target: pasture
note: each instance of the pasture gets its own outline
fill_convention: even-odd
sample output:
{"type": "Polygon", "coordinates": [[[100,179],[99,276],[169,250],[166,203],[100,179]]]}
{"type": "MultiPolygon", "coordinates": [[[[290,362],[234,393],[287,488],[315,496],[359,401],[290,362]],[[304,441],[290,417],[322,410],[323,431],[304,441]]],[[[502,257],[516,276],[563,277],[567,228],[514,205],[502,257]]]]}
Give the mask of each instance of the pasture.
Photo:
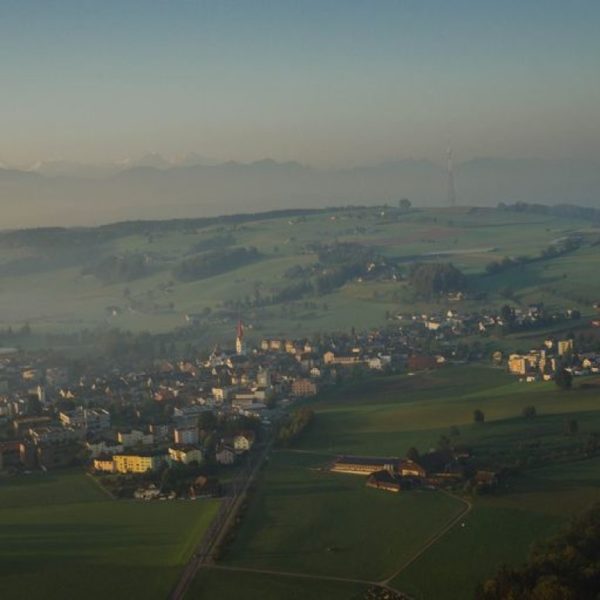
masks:
{"type": "MultiPolygon", "coordinates": [[[[186,325],[185,315],[222,310],[224,302],[242,302],[259,294],[268,294],[293,282],[285,274],[292,266],[308,267],[318,259],[311,246],[324,241],[354,242],[368,246],[402,266],[415,261],[450,260],[468,275],[471,291],[488,293],[487,305],[504,304],[508,292],[517,304],[543,301],[549,306],[577,308],[588,314],[592,303],[600,296],[600,281],[593,276],[598,247],[587,245],[568,255],[538,261],[494,275],[484,275],[489,261],[518,256],[536,257],[555,240],[575,232],[597,236],[586,222],[524,213],[514,213],[485,209],[423,209],[404,214],[388,214],[380,208],[348,209],[339,211],[322,211],[300,218],[255,219],[241,224],[228,224],[174,232],[147,234],[126,232],[80,252],[56,253],[31,242],[3,248],[0,258],[0,327],[18,327],[28,320],[37,333],[113,327],[135,331],[165,332],[186,325]],[[219,236],[228,236],[236,246],[257,247],[260,260],[196,281],[177,281],[172,274],[176,264],[192,255],[197,244],[208,243],[219,236]],[[122,256],[131,253],[144,254],[151,266],[144,276],[128,281],[104,283],[84,270],[102,257],[122,256]]],[[[304,335],[316,331],[374,327],[383,324],[387,313],[448,308],[445,300],[434,304],[418,300],[404,281],[353,281],[329,293],[243,311],[249,336],[276,335],[304,335]]],[[[232,336],[221,320],[204,319],[201,333],[207,340],[228,339],[232,336]]],[[[476,300],[467,300],[459,306],[466,311],[481,306],[476,300]]]]}
{"type": "Polygon", "coordinates": [[[269,574],[235,571],[225,571],[206,569],[200,572],[186,595],[186,600],[203,600],[214,598],[221,600],[238,600],[240,596],[240,590],[243,590],[243,597],[248,600],[305,600],[359,600],[361,592],[365,589],[363,585],[350,583],[307,579],[269,574]]]}
{"type": "Polygon", "coordinates": [[[226,565],[310,574],[334,576],[376,581],[387,577],[434,533],[464,509],[463,503],[440,492],[418,491],[398,495],[382,493],[365,487],[365,477],[329,473],[326,467],[330,457],[282,451],[274,454],[232,544],[224,556],[226,565]]]}
{"type": "MultiPolygon", "coordinates": [[[[413,558],[419,557],[393,578],[390,585],[417,598],[470,599],[477,583],[493,573],[502,562],[517,563],[524,559],[532,543],[555,533],[573,515],[598,498],[600,458],[573,459],[571,452],[583,446],[591,433],[600,431],[600,390],[592,387],[561,391],[553,383],[521,384],[498,368],[457,366],[419,374],[377,378],[331,389],[309,403],[317,412],[315,423],[294,448],[274,453],[222,562],[226,567],[346,577],[375,581],[388,578],[413,558]],[[472,512],[421,554],[428,540],[465,509],[462,501],[439,492],[424,490],[391,494],[366,488],[364,477],[329,473],[326,464],[337,454],[353,454],[403,456],[412,445],[422,452],[434,447],[442,435],[472,448],[475,456],[486,464],[521,464],[520,474],[512,477],[496,494],[472,497],[472,512]],[[566,434],[565,421],[574,418],[579,422],[579,431],[573,435],[566,434]],[[484,425],[473,423],[473,409],[481,408],[487,417],[484,425]],[[539,414],[530,420],[521,416],[522,408],[533,405],[539,414]]],[[[202,590],[230,592],[233,575],[275,597],[280,585],[301,597],[306,587],[306,598],[324,582],[300,579],[270,582],[260,573],[202,571],[189,598],[203,598],[202,590]]]]}
{"type": "Polygon", "coordinates": [[[89,476],[77,471],[65,471],[26,475],[0,480],[0,596],[13,599],[111,598],[126,599],[139,597],[165,599],[217,508],[217,501],[187,502],[140,502],[112,500],[89,476]]]}

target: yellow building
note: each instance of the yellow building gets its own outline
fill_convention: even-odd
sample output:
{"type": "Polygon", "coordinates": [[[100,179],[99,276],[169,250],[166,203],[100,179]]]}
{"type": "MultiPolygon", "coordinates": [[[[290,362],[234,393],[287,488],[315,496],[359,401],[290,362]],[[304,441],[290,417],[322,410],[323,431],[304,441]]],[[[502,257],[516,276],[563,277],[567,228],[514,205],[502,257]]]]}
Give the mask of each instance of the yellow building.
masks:
{"type": "Polygon", "coordinates": [[[514,374],[524,375],[526,371],[527,367],[527,363],[526,359],[522,355],[514,354],[509,357],[508,364],[509,371],[514,374]]]}
{"type": "Polygon", "coordinates": [[[559,356],[562,356],[568,353],[573,352],[573,340],[571,339],[568,339],[564,340],[560,340],[558,343],[558,352],[559,356]]]}
{"type": "Polygon", "coordinates": [[[98,471],[111,473],[115,471],[115,465],[112,457],[105,456],[107,457],[101,457],[95,458],[93,462],[93,466],[94,470],[98,471]]]}
{"type": "Polygon", "coordinates": [[[118,454],[113,457],[115,471],[119,473],[143,473],[156,470],[163,461],[163,455],[149,454],[118,454]]]}

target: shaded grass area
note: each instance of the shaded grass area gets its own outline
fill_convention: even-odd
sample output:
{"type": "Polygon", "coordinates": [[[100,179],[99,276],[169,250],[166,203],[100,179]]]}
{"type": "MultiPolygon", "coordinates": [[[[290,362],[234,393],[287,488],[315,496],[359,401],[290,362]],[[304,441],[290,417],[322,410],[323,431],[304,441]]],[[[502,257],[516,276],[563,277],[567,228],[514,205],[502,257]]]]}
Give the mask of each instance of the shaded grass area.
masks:
{"type": "Polygon", "coordinates": [[[553,535],[565,524],[571,515],[583,511],[599,496],[600,482],[600,459],[535,470],[513,482],[510,488],[499,495],[479,498],[464,523],[464,527],[455,527],[403,573],[393,580],[392,584],[418,598],[442,598],[450,600],[471,599],[477,583],[492,575],[501,563],[517,564],[524,561],[533,542],[553,535]]]}
{"type": "Polygon", "coordinates": [[[228,600],[238,600],[242,594],[245,600],[349,600],[358,600],[364,588],[358,584],[339,582],[320,581],[257,573],[202,570],[186,595],[186,600],[207,600],[211,599],[228,600]]]}
{"type": "Polygon", "coordinates": [[[154,502],[112,501],[82,473],[70,472],[55,474],[25,476],[0,482],[0,588],[11,598],[130,598],[135,597],[164,598],[172,587],[181,569],[216,511],[218,503],[214,501],[192,502],[154,502]]]}

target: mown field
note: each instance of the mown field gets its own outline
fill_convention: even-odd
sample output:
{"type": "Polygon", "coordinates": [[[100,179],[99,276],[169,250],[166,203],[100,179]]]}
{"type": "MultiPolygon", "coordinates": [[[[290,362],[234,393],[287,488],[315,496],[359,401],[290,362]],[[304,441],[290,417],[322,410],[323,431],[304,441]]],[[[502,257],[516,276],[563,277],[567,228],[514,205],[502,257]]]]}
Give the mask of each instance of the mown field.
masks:
{"type": "Polygon", "coordinates": [[[377,581],[391,575],[398,564],[407,559],[430,536],[465,508],[461,502],[444,494],[430,491],[420,491],[399,496],[379,493],[364,486],[365,478],[328,473],[327,468],[330,457],[281,451],[275,454],[252,502],[249,513],[225,557],[227,565],[335,576],[377,581]],[[413,518],[418,511],[422,518],[413,518]]]}
{"type": "MultiPolygon", "coordinates": [[[[186,325],[185,316],[210,309],[214,316],[226,301],[244,301],[257,293],[267,294],[293,282],[284,276],[289,267],[313,265],[317,256],[308,249],[311,244],[326,242],[355,242],[375,248],[377,252],[403,265],[415,261],[452,261],[469,276],[472,292],[488,292],[487,306],[505,302],[508,293],[515,303],[544,302],[549,306],[580,308],[587,315],[600,294],[600,281],[593,275],[599,247],[587,245],[568,255],[529,264],[491,276],[484,276],[486,264],[504,257],[537,256],[554,241],[574,233],[588,234],[588,240],[599,234],[585,221],[524,213],[463,209],[423,209],[400,215],[372,208],[320,212],[301,218],[260,219],[238,224],[214,225],[149,235],[125,233],[84,249],[50,248],[29,241],[20,246],[3,246],[0,253],[0,327],[19,326],[28,321],[38,333],[111,326],[134,331],[166,331],[186,325]],[[194,247],[226,235],[235,247],[256,247],[261,257],[256,262],[196,281],[178,281],[173,274],[175,266],[195,252],[194,247]],[[147,256],[151,268],[142,278],[106,284],[84,270],[105,257],[132,254],[147,256]]],[[[387,312],[444,309],[444,304],[415,303],[414,295],[403,281],[352,281],[330,293],[302,298],[297,302],[244,310],[248,336],[277,335],[307,335],[316,331],[371,327],[383,324],[387,312]]],[[[226,321],[206,319],[199,334],[206,340],[231,337],[226,321]]],[[[480,306],[468,300],[459,306],[466,310],[480,306]]]]}
{"type": "MultiPolygon", "coordinates": [[[[520,384],[497,368],[458,366],[415,375],[376,379],[332,390],[311,404],[318,414],[312,428],[293,449],[276,452],[222,561],[225,566],[355,578],[376,581],[389,577],[419,553],[429,539],[465,507],[460,501],[441,493],[423,490],[394,495],[365,488],[362,477],[329,473],[323,469],[335,455],[346,453],[401,456],[413,445],[423,452],[436,446],[442,434],[471,447],[477,457],[485,462],[521,465],[520,474],[513,477],[494,495],[472,497],[473,511],[404,570],[396,574],[391,584],[417,598],[459,600],[471,598],[476,584],[493,573],[501,563],[517,563],[525,558],[533,541],[552,535],[575,513],[580,511],[600,496],[600,459],[583,459],[573,451],[583,446],[591,433],[600,431],[600,388],[577,388],[568,392],[558,390],[553,383],[520,384]],[[575,418],[580,428],[575,435],[566,435],[565,422],[575,418]],[[483,409],[487,421],[482,425],[473,424],[473,409],[483,409]],[[538,415],[532,419],[522,417],[522,408],[535,405],[538,415]]],[[[230,589],[233,572],[205,571],[198,579],[189,598],[208,598],[217,591],[230,589]]],[[[275,590],[260,573],[238,573],[251,589],[275,590]]],[[[319,585],[319,581],[299,579],[283,582],[300,597],[319,585]]]]}
{"type": "Polygon", "coordinates": [[[359,584],[318,580],[302,579],[294,577],[255,573],[225,571],[204,569],[194,581],[185,598],[191,600],[202,600],[214,598],[221,600],[238,600],[241,594],[248,600],[359,600],[366,587],[359,584]]]}
{"type": "Polygon", "coordinates": [[[92,480],[82,472],[66,471],[22,476],[0,480],[0,597],[15,599],[114,598],[119,599],[144,598],[165,599],[217,508],[217,501],[189,502],[155,502],[141,503],[113,500],[92,480]]]}

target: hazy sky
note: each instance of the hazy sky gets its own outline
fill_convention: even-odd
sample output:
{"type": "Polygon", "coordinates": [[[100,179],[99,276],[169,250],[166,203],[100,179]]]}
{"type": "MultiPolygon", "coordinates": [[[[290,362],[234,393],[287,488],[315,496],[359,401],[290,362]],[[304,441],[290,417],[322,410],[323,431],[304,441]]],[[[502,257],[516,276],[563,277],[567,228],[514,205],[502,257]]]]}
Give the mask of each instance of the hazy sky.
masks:
{"type": "Polygon", "coordinates": [[[114,160],[156,151],[169,156],[193,151],[217,159],[255,160],[266,156],[318,165],[343,165],[411,157],[442,158],[449,137],[459,160],[477,155],[600,158],[600,0],[561,0],[363,0],[274,1],[127,0],[0,0],[0,161],[15,165],[56,158],[86,161],[114,160]]]}

